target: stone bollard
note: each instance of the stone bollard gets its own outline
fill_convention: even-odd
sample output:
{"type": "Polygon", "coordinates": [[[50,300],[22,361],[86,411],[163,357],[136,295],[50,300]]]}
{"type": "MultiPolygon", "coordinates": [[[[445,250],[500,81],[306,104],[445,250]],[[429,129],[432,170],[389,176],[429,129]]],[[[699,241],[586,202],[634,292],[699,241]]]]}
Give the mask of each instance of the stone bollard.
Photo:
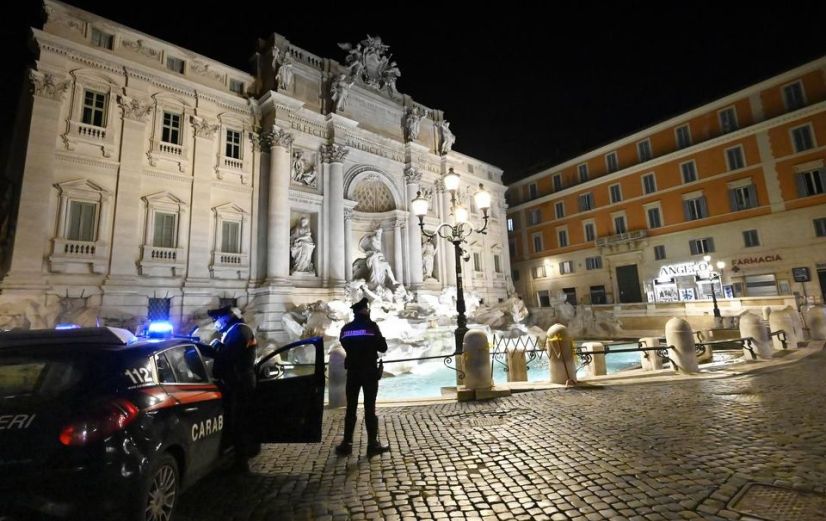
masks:
{"type": "Polygon", "coordinates": [[[586,378],[590,378],[607,374],[605,349],[604,344],[600,342],[587,342],[583,344],[583,348],[588,351],[593,353],[591,362],[583,367],[585,367],[586,378]]]}
{"type": "MultiPolygon", "coordinates": [[[[663,359],[658,355],[656,351],[643,351],[640,353],[642,369],[648,371],[658,370],[663,368],[663,359]]],[[[646,337],[640,339],[641,346],[649,348],[660,346],[660,342],[658,337],[646,337]]]]}
{"type": "Polygon", "coordinates": [[[329,351],[328,380],[328,402],[330,408],[342,407],[346,406],[346,370],[344,366],[346,355],[344,348],[340,345],[337,345],[329,351]]]}
{"type": "Polygon", "coordinates": [[[826,306],[822,305],[815,305],[807,310],[805,313],[805,318],[809,331],[809,335],[812,340],[826,340],[826,306]]]}
{"type": "MultiPolygon", "coordinates": [[[[795,334],[794,320],[789,309],[786,308],[772,311],[769,320],[770,328],[772,333],[783,330],[787,339],[786,346],[787,349],[796,348],[798,339],[795,334]]],[[[774,349],[779,350],[783,350],[783,345],[778,336],[772,337],[774,349]]]]}
{"type": "Polygon", "coordinates": [[[686,320],[675,317],[667,322],[665,332],[667,345],[672,346],[669,350],[669,356],[672,361],[672,365],[677,365],[674,369],[678,372],[685,374],[695,373],[699,371],[692,328],[686,320]]]}
{"type": "Polygon", "coordinates": [[[508,382],[523,382],[527,381],[527,371],[526,354],[524,348],[518,345],[517,345],[512,348],[508,347],[505,349],[507,365],[507,378],[508,382]]]}
{"type": "MultiPolygon", "coordinates": [[[[746,311],[740,316],[739,329],[741,338],[752,337],[752,347],[757,357],[761,359],[770,359],[773,355],[772,343],[769,339],[769,334],[766,322],[755,315],[746,311]]],[[[743,352],[746,360],[752,360],[751,353],[744,347],[743,352]]]]}
{"type": "Polygon", "coordinates": [[[795,308],[790,306],[786,306],[785,308],[788,312],[792,320],[793,326],[794,334],[798,341],[804,341],[806,337],[803,327],[803,321],[801,315],[795,308]]]}
{"type": "Polygon", "coordinates": [[[569,334],[566,326],[559,324],[555,324],[547,330],[546,344],[546,348],[549,360],[550,383],[569,385],[577,383],[576,378],[575,353],[573,342],[569,334]]]}
{"type": "Polygon", "coordinates": [[[769,321],[772,310],[771,306],[764,306],[762,309],[763,317],[763,321],[764,319],[767,323],[769,321]]]}
{"type": "Polygon", "coordinates": [[[491,371],[490,346],[487,335],[483,330],[477,329],[471,329],[465,334],[463,344],[463,369],[465,374],[464,381],[465,388],[472,390],[487,390],[493,387],[491,371]]]}

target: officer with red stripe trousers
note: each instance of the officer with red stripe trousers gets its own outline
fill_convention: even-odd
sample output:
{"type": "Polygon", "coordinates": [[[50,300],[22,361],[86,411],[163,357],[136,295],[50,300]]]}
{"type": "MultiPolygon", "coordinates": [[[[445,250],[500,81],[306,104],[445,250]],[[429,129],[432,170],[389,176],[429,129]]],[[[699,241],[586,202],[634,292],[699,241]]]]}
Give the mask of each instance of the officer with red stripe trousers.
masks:
{"type": "Polygon", "coordinates": [[[338,455],[345,456],[351,454],[359,392],[363,388],[364,396],[364,410],[365,424],[368,435],[367,457],[371,457],[389,451],[389,446],[382,444],[378,439],[378,419],[375,412],[375,406],[381,367],[377,367],[378,352],[387,352],[387,344],[377,324],[370,319],[370,311],[368,299],[364,298],[350,307],[354,313],[354,320],[343,327],[340,334],[340,341],[346,353],[345,366],[347,371],[346,386],[346,395],[347,405],[345,419],[344,438],[335,450],[338,455]]]}

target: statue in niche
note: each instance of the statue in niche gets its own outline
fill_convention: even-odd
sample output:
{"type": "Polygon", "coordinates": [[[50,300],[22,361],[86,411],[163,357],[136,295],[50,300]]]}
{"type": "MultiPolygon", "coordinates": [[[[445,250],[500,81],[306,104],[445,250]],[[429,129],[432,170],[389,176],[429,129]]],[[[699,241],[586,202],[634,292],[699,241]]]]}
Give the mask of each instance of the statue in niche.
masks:
{"type": "Polygon", "coordinates": [[[334,106],[334,111],[338,112],[342,110],[344,106],[345,100],[353,83],[352,79],[348,79],[347,74],[341,74],[336,78],[334,79],[331,85],[331,96],[334,106]]]}
{"type": "Polygon", "coordinates": [[[440,153],[444,155],[448,154],[452,149],[452,147],[455,141],[455,136],[449,128],[450,123],[447,121],[443,121],[438,124],[439,126],[441,136],[440,153]]]}
{"type": "Polygon", "coordinates": [[[293,69],[293,64],[292,59],[289,55],[285,55],[278,69],[276,76],[277,88],[280,89],[289,89],[292,83],[294,74],[293,69]]]}
{"type": "Polygon", "coordinates": [[[407,110],[405,114],[404,121],[405,136],[408,141],[415,141],[419,136],[421,119],[427,117],[429,110],[416,106],[407,110]]]}
{"type": "Polygon", "coordinates": [[[316,187],[317,174],[315,169],[315,165],[304,159],[304,152],[300,150],[296,150],[293,154],[293,169],[292,178],[295,182],[312,187],[316,187]]]}
{"type": "Polygon", "coordinates": [[[353,279],[365,279],[368,283],[369,289],[384,288],[392,288],[398,285],[391,268],[390,263],[386,260],[382,251],[382,228],[378,227],[375,231],[365,234],[361,239],[359,243],[359,249],[366,254],[366,257],[357,259],[353,262],[353,279]]]}
{"type": "Polygon", "coordinates": [[[306,216],[301,216],[297,224],[292,228],[290,237],[291,243],[290,252],[292,263],[291,273],[299,272],[306,273],[315,273],[313,262],[313,252],[315,248],[315,244],[312,237],[309,218],[306,216]]]}
{"type": "Polygon", "coordinates": [[[422,257],[423,279],[425,281],[433,279],[434,260],[436,253],[435,245],[432,239],[428,239],[426,238],[423,243],[422,248],[422,257]]]}

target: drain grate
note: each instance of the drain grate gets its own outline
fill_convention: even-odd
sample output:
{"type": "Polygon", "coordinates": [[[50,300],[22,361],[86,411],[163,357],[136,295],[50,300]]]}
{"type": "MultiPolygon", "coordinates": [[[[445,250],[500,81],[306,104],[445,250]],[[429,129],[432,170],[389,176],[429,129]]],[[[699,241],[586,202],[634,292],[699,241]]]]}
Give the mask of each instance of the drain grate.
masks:
{"type": "Polygon", "coordinates": [[[728,508],[763,520],[772,521],[822,521],[826,516],[826,496],[818,494],[765,484],[751,483],[745,486],[731,501],[728,508]]]}

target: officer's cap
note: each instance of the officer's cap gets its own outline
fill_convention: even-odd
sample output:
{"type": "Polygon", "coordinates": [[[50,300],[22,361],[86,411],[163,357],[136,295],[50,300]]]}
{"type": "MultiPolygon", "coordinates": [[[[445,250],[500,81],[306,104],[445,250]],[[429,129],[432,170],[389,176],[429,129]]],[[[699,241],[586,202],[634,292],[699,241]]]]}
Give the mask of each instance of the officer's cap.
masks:
{"type": "Polygon", "coordinates": [[[355,312],[356,312],[363,309],[369,309],[369,302],[367,298],[365,297],[351,306],[351,309],[355,312]]]}
{"type": "Polygon", "coordinates": [[[207,315],[214,320],[226,316],[232,316],[236,318],[241,318],[241,314],[240,310],[236,307],[232,306],[225,306],[223,307],[207,311],[207,315]]]}

